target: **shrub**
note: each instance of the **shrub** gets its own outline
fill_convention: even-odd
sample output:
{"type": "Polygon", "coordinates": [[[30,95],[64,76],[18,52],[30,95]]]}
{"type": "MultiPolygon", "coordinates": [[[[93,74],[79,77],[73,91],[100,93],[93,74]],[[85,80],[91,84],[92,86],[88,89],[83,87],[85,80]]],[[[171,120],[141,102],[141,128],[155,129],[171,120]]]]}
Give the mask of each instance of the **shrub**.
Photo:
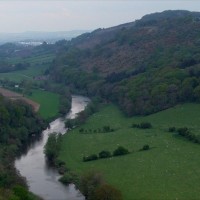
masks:
{"type": "Polygon", "coordinates": [[[141,122],[140,124],[140,128],[144,129],[148,129],[153,127],[152,126],[151,123],[147,122],[141,122]]]}
{"type": "Polygon", "coordinates": [[[149,150],[150,149],[149,145],[144,145],[142,149],[143,150],[149,150]]]}
{"type": "Polygon", "coordinates": [[[114,149],[113,156],[118,156],[128,154],[129,152],[127,149],[121,146],[119,146],[115,151],[114,149]]]}
{"type": "Polygon", "coordinates": [[[140,128],[140,125],[138,124],[134,124],[136,123],[132,124],[132,128],[140,128]]]}
{"type": "Polygon", "coordinates": [[[61,182],[66,185],[68,185],[68,184],[77,182],[78,177],[77,174],[76,174],[72,172],[67,172],[69,173],[65,173],[64,176],[63,176],[58,180],[61,182]]]}
{"type": "Polygon", "coordinates": [[[190,132],[189,129],[186,127],[182,128],[180,128],[177,130],[178,134],[182,136],[186,136],[186,138],[188,134],[189,136],[190,132]]]}
{"type": "Polygon", "coordinates": [[[95,154],[93,154],[89,156],[84,156],[83,159],[84,163],[85,162],[96,160],[98,159],[98,156],[95,154]]]}
{"type": "Polygon", "coordinates": [[[147,129],[152,128],[152,127],[151,123],[147,122],[142,122],[139,124],[132,123],[134,124],[132,124],[132,128],[136,128],[147,129]]]}
{"type": "Polygon", "coordinates": [[[84,131],[84,129],[82,128],[78,131],[81,133],[85,132],[84,131]]]}
{"type": "Polygon", "coordinates": [[[168,131],[171,132],[175,132],[176,130],[176,128],[174,127],[169,127],[168,131]]]}
{"type": "Polygon", "coordinates": [[[21,199],[19,200],[29,200],[30,199],[28,193],[28,191],[23,187],[19,185],[17,185],[13,188],[14,194],[15,195],[21,199]]]}
{"type": "Polygon", "coordinates": [[[103,152],[102,150],[99,154],[99,158],[107,158],[111,157],[111,153],[108,151],[103,150],[103,152]]]}
{"type": "Polygon", "coordinates": [[[122,196],[121,192],[112,186],[107,184],[103,184],[95,190],[95,195],[94,193],[95,200],[122,200],[122,196]]]}
{"type": "Polygon", "coordinates": [[[110,126],[104,126],[103,128],[103,132],[108,133],[109,132],[113,132],[114,130],[115,129],[111,129],[110,126]]]}

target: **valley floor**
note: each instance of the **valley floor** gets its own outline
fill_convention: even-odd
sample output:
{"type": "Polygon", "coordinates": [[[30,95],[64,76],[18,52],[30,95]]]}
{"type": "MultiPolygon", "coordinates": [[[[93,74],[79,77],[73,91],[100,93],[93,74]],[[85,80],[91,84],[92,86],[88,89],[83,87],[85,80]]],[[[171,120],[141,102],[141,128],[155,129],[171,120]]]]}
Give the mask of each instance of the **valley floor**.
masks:
{"type": "Polygon", "coordinates": [[[64,160],[69,168],[80,174],[91,169],[101,171],[104,175],[107,181],[113,185],[121,191],[125,200],[143,199],[152,200],[161,200],[179,199],[183,200],[194,199],[199,199],[200,193],[199,187],[200,183],[200,145],[191,142],[179,136],[175,133],[168,132],[168,128],[174,126],[178,128],[183,127],[188,127],[195,135],[200,135],[200,104],[184,104],[155,114],[144,117],[140,117],[126,118],[115,106],[111,105],[106,106],[97,113],[93,114],[84,125],[73,130],[64,136],[62,147],[60,154],[60,159],[64,160]],[[86,162],[82,161],[83,156],[94,154],[98,154],[101,150],[106,150],[113,152],[118,146],[122,146],[128,149],[131,153],[127,155],[105,159],[101,159],[96,161],[86,162]],[[131,128],[132,123],[138,123],[146,121],[151,123],[153,127],[150,129],[143,129],[131,128]],[[107,133],[93,133],[107,124],[116,131],[107,133]],[[146,151],[138,151],[146,144],[150,145],[150,150],[146,151]],[[87,133],[79,133],[80,127],[87,131],[87,133]]]}

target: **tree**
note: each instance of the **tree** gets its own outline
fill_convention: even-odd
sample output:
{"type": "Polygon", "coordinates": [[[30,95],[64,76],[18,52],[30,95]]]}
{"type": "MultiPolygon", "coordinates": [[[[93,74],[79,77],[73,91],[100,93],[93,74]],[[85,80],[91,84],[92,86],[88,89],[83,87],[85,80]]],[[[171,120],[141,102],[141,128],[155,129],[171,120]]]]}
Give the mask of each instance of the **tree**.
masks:
{"type": "Polygon", "coordinates": [[[112,186],[107,184],[104,184],[102,185],[96,189],[95,194],[95,200],[122,200],[122,195],[120,191],[112,186]]]}
{"type": "Polygon", "coordinates": [[[150,149],[149,145],[144,145],[142,149],[143,150],[149,150],[150,149]]]}
{"type": "Polygon", "coordinates": [[[129,152],[127,149],[121,146],[119,146],[115,151],[114,149],[113,156],[118,156],[128,154],[129,152]]]}
{"type": "Polygon", "coordinates": [[[108,151],[104,150],[99,153],[99,158],[107,158],[111,157],[111,153],[108,151]]]}
{"type": "Polygon", "coordinates": [[[104,182],[104,180],[102,174],[98,172],[93,171],[89,171],[80,178],[79,188],[81,192],[85,197],[88,200],[95,200],[95,192],[97,188],[101,186],[104,182]]]}
{"type": "Polygon", "coordinates": [[[56,159],[58,155],[60,149],[61,135],[56,133],[51,133],[53,134],[50,134],[47,142],[44,148],[44,152],[47,159],[50,163],[55,164],[56,159]]]}

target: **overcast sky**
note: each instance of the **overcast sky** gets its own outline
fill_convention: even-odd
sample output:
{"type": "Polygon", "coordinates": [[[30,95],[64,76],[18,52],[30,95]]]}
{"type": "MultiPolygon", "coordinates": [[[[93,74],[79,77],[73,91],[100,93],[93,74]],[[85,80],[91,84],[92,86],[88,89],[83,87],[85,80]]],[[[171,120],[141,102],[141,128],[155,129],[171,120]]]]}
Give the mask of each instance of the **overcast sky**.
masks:
{"type": "Polygon", "coordinates": [[[200,0],[127,0],[77,0],[72,0],[74,1],[66,0],[61,1],[59,0],[20,0],[22,1],[14,0],[0,0],[0,32],[12,32],[35,31],[57,31],[82,30],[93,30],[99,28],[105,28],[132,21],[140,18],[144,15],[149,13],[158,12],[171,9],[171,10],[180,9],[195,11],[200,11],[200,0]]]}

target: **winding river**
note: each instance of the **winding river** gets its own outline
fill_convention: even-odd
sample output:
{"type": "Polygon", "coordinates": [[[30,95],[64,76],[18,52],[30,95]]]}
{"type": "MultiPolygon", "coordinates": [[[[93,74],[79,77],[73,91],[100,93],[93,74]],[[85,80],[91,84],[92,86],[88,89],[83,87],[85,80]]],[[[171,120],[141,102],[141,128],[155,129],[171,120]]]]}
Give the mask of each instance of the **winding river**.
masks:
{"type": "MultiPolygon", "coordinates": [[[[59,175],[56,169],[49,168],[45,161],[45,157],[43,152],[44,150],[44,145],[46,144],[49,134],[55,132],[59,132],[63,134],[66,132],[64,123],[64,119],[59,118],[50,123],[50,127],[43,131],[41,139],[31,145],[26,153],[20,157],[15,161],[15,165],[20,174],[25,177],[30,191],[46,200],[83,200],[84,198],[78,190],[77,191],[75,187],[72,183],[68,186],[65,186],[58,181],[59,175]]],[[[76,114],[83,110],[89,102],[88,98],[81,96],[77,96],[73,95],[72,98],[72,103],[70,112],[66,116],[66,118],[71,119],[76,117],[76,114]]]]}

